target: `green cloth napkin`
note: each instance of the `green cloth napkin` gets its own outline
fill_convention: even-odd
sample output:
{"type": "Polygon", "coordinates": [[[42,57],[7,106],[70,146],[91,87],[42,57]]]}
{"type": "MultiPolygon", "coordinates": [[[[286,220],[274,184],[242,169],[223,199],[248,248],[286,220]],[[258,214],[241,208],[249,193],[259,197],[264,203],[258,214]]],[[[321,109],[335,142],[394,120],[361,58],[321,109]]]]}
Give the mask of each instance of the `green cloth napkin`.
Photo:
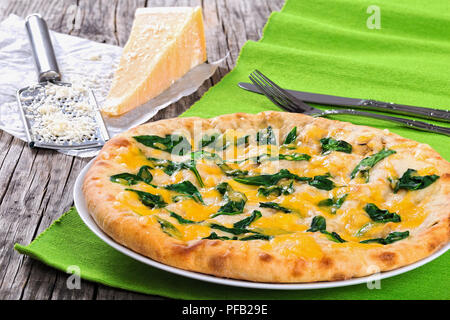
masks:
{"type": "MultiPolygon", "coordinates": [[[[446,1],[396,0],[379,0],[375,2],[381,12],[381,29],[368,29],[365,21],[370,17],[366,10],[374,1],[336,0],[289,0],[281,11],[272,14],[261,41],[245,43],[236,68],[182,116],[211,117],[226,113],[243,112],[255,113],[265,110],[278,110],[265,97],[245,91],[236,86],[239,81],[248,81],[248,74],[257,68],[281,85],[287,88],[359,98],[365,98],[446,109],[450,104],[449,86],[450,82],[450,45],[448,41],[450,3],[446,1]]],[[[413,271],[381,281],[381,289],[368,289],[366,284],[340,288],[298,291],[265,290],[247,289],[217,285],[181,277],[142,264],[114,250],[97,238],[82,222],[75,209],[71,209],[28,246],[16,245],[17,250],[63,271],[72,265],[80,266],[82,278],[123,289],[175,298],[196,299],[450,299],[449,286],[450,282],[449,253],[413,271]]],[[[337,116],[333,119],[388,129],[405,137],[429,144],[446,159],[450,158],[449,137],[407,129],[388,122],[351,116],[337,116]]]]}

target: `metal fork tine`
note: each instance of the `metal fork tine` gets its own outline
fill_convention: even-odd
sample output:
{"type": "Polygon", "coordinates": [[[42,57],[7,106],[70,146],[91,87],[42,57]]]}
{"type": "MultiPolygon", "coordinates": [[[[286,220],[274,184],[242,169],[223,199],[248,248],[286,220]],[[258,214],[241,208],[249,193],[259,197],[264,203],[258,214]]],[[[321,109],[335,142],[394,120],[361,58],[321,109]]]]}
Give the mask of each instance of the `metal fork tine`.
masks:
{"type": "Polygon", "coordinates": [[[269,92],[267,87],[260,83],[257,79],[253,78],[254,79],[251,79],[254,83],[266,97],[270,99],[274,104],[285,110],[289,112],[293,112],[293,109],[287,104],[282,101],[279,100],[278,97],[274,96],[271,92],[269,92]]]}
{"type": "Polygon", "coordinates": [[[284,109],[285,109],[285,106],[278,101],[273,97],[271,93],[269,93],[265,87],[260,83],[258,79],[254,78],[251,73],[251,75],[249,77],[250,79],[261,91],[267,97],[274,103],[280,107],[284,109]]]}
{"type": "Polygon", "coordinates": [[[276,97],[277,99],[282,101],[284,105],[292,111],[295,111],[295,106],[290,99],[289,99],[283,95],[275,88],[256,72],[252,73],[254,77],[258,79],[263,83],[265,88],[270,91],[272,95],[276,97]]]}
{"type": "Polygon", "coordinates": [[[288,103],[287,105],[285,101],[280,100],[278,96],[273,94],[269,88],[268,86],[267,86],[263,83],[252,73],[249,77],[252,82],[273,102],[280,107],[286,110],[291,112],[293,111],[290,105],[288,103]]]}
{"type": "Polygon", "coordinates": [[[268,93],[271,97],[271,99],[275,99],[278,103],[279,107],[281,105],[282,108],[290,112],[295,112],[295,108],[289,100],[284,98],[284,97],[277,93],[272,86],[268,85],[266,81],[260,77],[255,73],[250,74],[259,84],[264,89],[261,89],[268,93]]]}
{"type": "Polygon", "coordinates": [[[264,79],[264,81],[268,83],[273,87],[281,94],[286,97],[294,101],[296,100],[296,98],[287,92],[272,81],[266,76],[258,70],[256,69],[254,72],[263,79],[264,79]]]}
{"type": "Polygon", "coordinates": [[[285,90],[280,87],[263,74],[258,70],[254,71],[259,75],[267,82],[273,87],[283,96],[299,109],[303,109],[303,111],[307,111],[310,107],[302,101],[296,98],[285,90]]]}

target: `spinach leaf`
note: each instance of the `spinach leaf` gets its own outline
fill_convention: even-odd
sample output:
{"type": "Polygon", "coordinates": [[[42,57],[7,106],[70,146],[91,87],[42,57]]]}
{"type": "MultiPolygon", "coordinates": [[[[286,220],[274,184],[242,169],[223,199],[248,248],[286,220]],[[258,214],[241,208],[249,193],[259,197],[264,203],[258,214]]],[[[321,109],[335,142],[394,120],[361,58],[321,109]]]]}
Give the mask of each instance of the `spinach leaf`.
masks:
{"type": "Polygon", "coordinates": [[[280,149],[280,150],[283,149],[293,150],[297,149],[297,146],[293,144],[289,144],[291,145],[282,145],[280,149]]]}
{"type": "Polygon", "coordinates": [[[219,133],[215,133],[211,135],[209,135],[205,134],[202,138],[199,144],[200,148],[203,148],[212,144],[213,143],[215,143],[220,135],[219,133]]]}
{"type": "Polygon", "coordinates": [[[286,169],[281,169],[279,172],[271,175],[266,174],[262,175],[242,178],[235,178],[234,180],[240,183],[248,185],[252,185],[269,187],[277,184],[280,180],[285,179],[291,179],[299,181],[308,181],[312,178],[304,178],[290,172],[286,169]]]}
{"type": "Polygon", "coordinates": [[[394,193],[397,193],[401,189],[410,190],[414,190],[423,189],[427,187],[436,181],[440,177],[436,174],[423,176],[416,175],[417,170],[413,169],[408,169],[401,178],[393,182],[394,186],[394,193]]]}
{"type": "Polygon", "coordinates": [[[268,126],[267,128],[258,132],[257,133],[256,137],[256,141],[258,144],[259,145],[276,145],[277,143],[275,135],[271,126],[268,126]]]}
{"type": "Polygon", "coordinates": [[[255,185],[259,186],[270,187],[276,185],[280,180],[285,179],[290,179],[302,182],[308,182],[308,184],[316,188],[324,190],[329,190],[333,189],[336,185],[332,181],[328,179],[331,175],[326,175],[316,176],[312,178],[308,177],[301,177],[288,171],[287,169],[281,169],[278,173],[270,175],[264,174],[266,175],[252,176],[248,177],[236,178],[234,180],[240,183],[250,185],[255,185]]]}
{"type": "Polygon", "coordinates": [[[365,224],[356,232],[355,236],[358,237],[362,236],[365,233],[374,225],[374,222],[369,222],[365,224]]]}
{"type": "Polygon", "coordinates": [[[325,207],[331,206],[330,207],[334,205],[334,200],[333,198],[330,198],[326,199],[319,201],[318,206],[322,207],[326,206],[325,207]]]}
{"type": "Polygon", "coordinates": [[[293,186],[293,182],[292,180],[289,184],[279,185],[268,187],[262,187],[258,188],[258,195],[261,195],[267,197],[271,194],[273,194],[276,196],[292,194],[295,191],[293,186]]]}
{"type": "Polygon", "coordinates": [[[326,219],[322,216],[318,215],[320,216],[315,216],[312,220],[312,222],[310,228],[307,230],[305,231],[310,232],[322,231],[326,230],[326,219]]]}
{"type": "Polygon", "coordinates": [[[342,238],[341,238],[339,234],[335,232],[331,232],[331,233],[327,231],[321,231],[321,233],[326,234],[329,240],[340,243],[348,242],[342,238]]]}
{"type": "Polygon", "coordinates": [[[191,153],[191,159],[193,160],[206,159],[211,160],[215,160],[220,159],[220,156],[215,153],[203,150],[199,150],[201,151],[196,151],[191,153]]]}
{"type": "Polygon", "coordinates": [[[186,154],[192,150],[191,146],[188,140],[184,136],[176,135],[177,134],[171,135],[169,134],[164,137],[157,136],[153,135],[148,135],[134,136],[133,138],[140,143],[144,144],[145,146],[164,151],[178,155],[182,156],[186,154]]]}
{"type": "Polygon", "coordinates": [[[293,212],[289,209],[281,206],[277,203],[273,202],[261,202],[260,201],[259,206],[265,208],[270,208],[276,210],[281,211],[285,213],[289,213],[293,212]]]}
{"type": "Polygon", "coordinates": [[[243,241],[258,240],[271,240],[272,238],[272,236],[265,235],[261,234],[254,234],[249,236],[243,237],[237,240],[243,241]]]}
{"type": "Polygon", "coordinates": [[[350,177],[352,179],[356,177],[358,173],[363,177],[364,177],[366,182],[370,181],[369,180],[369,170],[372,168],[379,162],[385,158],[391,155],[396,153],[396,151],[392,150],[384,149],[377,153],[363,159],[354,169],[351,173],[350,177]]]}
{"type": "Polygon", "coordinates": [[[345,201],[348,195],[349,194],[345,194],[341,196],[341,197],[334,200],[335,201],[334,205],[336,208],[340,208],[345,201]]]}
{"type": "Polygon", "coordinates": [[[117,174],[110,177],[110,181],[112,182],[130,186],[133,185],[137,184],[137,183],[142,180],[136,175],[128,173],[119,173],[121,174],[117,174]]]}
{"type": "Polygon", "coordinates": [[[210,226],[213,229],[221,230],[222,231],[233,234],[234,235],[238,235],[248,233],[257,233],[243,228],[229,228],[219,224],[213,223],[211,223],[210,226]]]}
{"type": "Polygon", "coordinates": [[[114,175],[110,177],[110,181],[115,182],[113,183],[118,183],[129,186],[134,185],[141,181],[147,183],[148,185],[152,181],[153,177],[149,170],[151,169],[151,167],[144,165],[139,170],[138,174],[123,173],[114,175]]]}
{"type": "MultiPolygon", "coordinates": [[[[251,216],[244,219],[235,223],[232,228],[229,228],[219,224],[213,223],[212,222],[209,226],[213,229],[215,229],[219,230],[236,235],[240,235],[248,233],[256,234],[260,235],[260,233],[255,231],[246,229],[246,227],[252,223],[252,222],[260,217],[261,217],[261,213],[259,211],[255,210],[254,211],[251,216]]],[[[235,238],[231,240],[238,239],[236,238],[235,238]]]]}
{"type": "Polygon", "coordinates": [[[153,166],[157,168],[161,168],[166,174],[170,176],[176,172],[180,170],[186,169],[191,171],[195,175],[196,179],[200,186],[200,187],[204,187],[203,181],[197,169],[196,168],[196,164],[194,159],[189,160],[182,162],[176,162],[169,160],[153,158],[146,158],[153,166]]]}
{"type": "Polygon", "coordinates": [[[207,237],[205,237],[201,239],[218,240],[236,240],[237,238],[238,237],[229,238],[231,237],[222,236],[218,236],[217,233],[213,232],[207,237]]]}
{"type": "Polygon", "coordinates": [[[159,217],[156,217],[157,220],[163,232],[170,236],[175,238],[180,239],[182,236],[180,232],[173,224],[166,220],[159,217]]]}
{"type": "Polygon", "coordinates": [[[221,183],[216,186],[216,190],[223,196],[224,196],[226,192],[230,189],[231,189],[231,188],[227,182],[223,182],[221,183]]]}
{"type": "Polygon", "coordinates": [[[318,231],[326,235],[328,239],[332,241],[342,243],[347,241],[343,239],[335,232],[331,232],[326,231],[326,219],[322,216],[315,216],[312,221],[310,228],[305,231],[310,232],[316,232],[318,231]]]}
{"type": "Polygon", "coordinates": [[[147,159],[151,164],[153,167],[161,169],[168,175],[170,176],[174,173],[180,170],[185,169],[189,169],[183,164],[185,163],[180,163],[174,162],[170,160],[161,159],[153,158],[149,157],[151,158],[147,158],[147,159]]]}
{"type": "Polygon", "coordinates": [[[386,238],[379,238],[371,239],[360,241],[360,243],[379,243],[385,245],[390,244],[397,241],[405,239],[405,238],[409,237],[409,231],[404,231],[406,232],[393,232],[389,234],[386,238]]]}
{"type": "Polygon", "coordinates": [[[324,138],[320,139],[320,142],[322,146],[322,154],[326,154],[331,152],[332,151],[337,151],[347,153],[352,153],[352,145],[342,140],[335,140],[331,138],[327,137],[329,138],[324,138]]]}
{"type": "MultiPolygon", "coordinates": [[[[210,228],[223,231],[235,235],[239,235],[249,233],[253,233],[253,236],[249,236],[239,239],[243,241],[252,240],[258,240],[256,239],[267,240],[271,238],[258,233],[258,232],[246,229],[250,224],[262,216],[261,212],[257,210],[254,210],[251,215],[233,224],[233,228],[229,228],[219,224],[214,223],[210,224],[210,228]]],[[[236,240],[239,238],[235,237],[231,238],[227,237],[219,237],[215,232],[211,232],[210,236],[202,239],[208,239],[231,240],[236,240]]]]}
{"type": "Polygon", "coordinates": [[[233,194],[229,194],[229,192],[224,198],[227,202],[219,208],[218,212],[211,217],[215,217],[219,215],[233,215],[242,213],[247,199],[244,194],[236,191],[235,190],[233,194]],[[230,200],[233,199],[235,200],[230,200]]]}
{"type": "Polygon", "coordinates": [[[295,161],[302,161],[304,160],[309,161],[311,158],[311,156],[307,154],[298,153],[295,153],[291,154],[279,154],[279,158],[280,160],[295,161]]]}
{"type": "Polygon", "coordinates": [[[165,189],[172,191],[174,191],[187,195],[197,202],[204,204],[202,203],[204,203],[201,195],[197,188],[189,181],[187,180],[180,183],[168,185],[164,186],[165,189]]]}
{"type": "Polygon", "coordinates": [[[233,169],[228,165],[224,162],[220,162],[222,163],[216,163],[218,166],[226,176],[237,177],[243,177],[247,175],[248,174],[248,170],[233,169]]]}
{"type": "Polygon", "coordinates": [[[127,189],[124,190],[133,192],[137,194],[139,198],[140,201],[146,206],[153,209],[154,208],[161,208],[167,206],[167,204],[162,198],[160,195],[156,195],[146,192],[138,190],[126,188],[127,189]]]}
{"type": "Polygon", "coordinates": [[[243,213],[243,208],[246,202],[242,201],[229,201],[223,205],[219,208],[218,212],[212,215],[211,218],[213,218],[222,215],[235,215],[243,213]]]}
{"type": "Polygon", "coordinates": [[[196,179],[199,184],[200,187],[204,187],[204,184],[202,179],[196,167],[196,164],[194,160],[192,160],[184,163],[184,166],[190,170],[194,175],[196,179]]]}
{"type": "Polygon", "coordinates": [[[243,229],[247,228],[250,224],[262,216],[261,212],[257,210],[254,210],[250,216],[233,224],[233,227],[239,229],[243,229]]]}
{"type": "Polygon", "coordinates": [[[137,175],[141,180],[142,181],[148,184],[152,181],[153,177],[149,170],[151,169],[151,167],[144,165],[139,170],[137,175]]]}
{"type": "Polygon", "coordinates": [[[203,151],[198,151],[191,153],[191,158],[194,159],[199,159],[203,158],[205,159],[214,160],[216,165],[217,165],[226,176],[240,177],[245,176],[248,174],[248,170],[233,169],[228,165],[223,160],[220,156],[215,153],[211,153],[206,151],[201,150],[203,151]]]}
{"type": "Polygon", "coordinates": [[[308,181],[308,184],[318,189],[325,190],[330,191],[328,190],[332,190],[335,186],[334,182],[329,179],[330,175],[328,174],[326,175],[321,175],[313,177],[312,179],[308,181]]]}
{"type": "Polygon", "coordinates": [[[174,212],[167,210],[170,214],[171,217],[175,218],[178,222],[178,223],[183,224],[194,224],[197,222],[190,220],[186,219],[179,215],[174,212]]]}
{"type": "Polygon", "coordinates": [[[288,134],[285,139],[283,143],[283,145],[287,145],[293,143],[297,138],[297,127],[294,127],[288,134]]]}
{"type": "Polygon", "coordinates": [[[244,236],[246,237],[239,238],[236,236],[232,237],[232,238],[224,236],[219,236],[214,232],[213,232],[207,237],[205,237],[201,239],[220,240],[238,240],[242,241],[259,240],[269,240],[273,237],[261,234],[255,234],[248,236],[244,236]]]}
{"type": "Polygon", "coordinates": [[[331,207],[331,214],[336,214],[337,209],[339,209],[345,201],[348,195],[349,194],[345,194],[339,198],[332,198],[326,199],[319,201],[318,206],[323,207],[331,207]]]}
{"type": "Polygon", "coordinates": [[[220,215],[233,215],[243,213],[244,206],[247,201],[247,198],[244,193],[239,192],[234,190],[230,187],[228,183],[222,181],[216,188],[218,192],[222,195],[226,203],[219,208],[218,212],[210,217],[213,218],[220,215]]]}
{"type": "Polygon", "coordinates": [[[387,210],[383,210],[378,208],[375,204],[371,203],[367,203],[364,209],[372,220],[375,222],[381,223],[392,222],[399,222],[401,221],[401,217],[396,213],[391,213],[387,210]]]}

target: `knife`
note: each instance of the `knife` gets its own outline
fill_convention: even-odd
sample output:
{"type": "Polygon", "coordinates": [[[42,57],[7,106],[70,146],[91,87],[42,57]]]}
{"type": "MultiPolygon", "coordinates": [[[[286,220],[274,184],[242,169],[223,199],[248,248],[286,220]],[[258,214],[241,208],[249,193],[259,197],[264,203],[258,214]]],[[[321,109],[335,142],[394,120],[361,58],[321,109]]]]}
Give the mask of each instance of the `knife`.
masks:
{"type": "MultiPolygon", "coordinates": [[[[391,103],[368,99],[349,98],[330,95],[305,92],[285,89],[291,94],[298,99],[306,102],[324,105],[350,107],[366,110],[378,111],[422,118],[444,122],[450,122],[450,110],[442,110],[430,108],[420,107],[391,103]]],[[[261,93],[255,85],[248,83],[240,82],[237,86],[249,91],[261,94],[261,93]]]]}

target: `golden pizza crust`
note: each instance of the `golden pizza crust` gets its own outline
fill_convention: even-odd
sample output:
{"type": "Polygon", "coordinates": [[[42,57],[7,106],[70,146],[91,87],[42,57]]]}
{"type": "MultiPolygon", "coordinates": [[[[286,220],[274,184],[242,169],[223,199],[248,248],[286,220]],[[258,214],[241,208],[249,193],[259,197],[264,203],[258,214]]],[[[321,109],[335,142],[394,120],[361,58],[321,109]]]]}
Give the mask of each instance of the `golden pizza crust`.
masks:
{"type": "MultiPolygon", "coordinates": [[[[211,119],[191,118],[179,118],[163,120],[142,125],[116,136],[106,143],[86,175],[83,186],[83,190],[89,211],[101,229],[118,242],[135,251],[162,263],[183,269],[223,277],[263,282],[287,283],[343,280],[398,268],[413,263],[430,255],[449,243],[450,227],[450,164],[427,145],[418,143],[388,132],[369,127],[298,114],[279,112],[264,112],[255,115],[240,113],[226,115],[211,119]],[[199,122],[204,129],[214,129],[223,132],[227,129],[251,130],[265,128],[269,125],[280,130],[280,136],[284,136],[296,125],[301,140],[318,140],[331,134],[351,143],[359,160],[372,151],[396,146],[398,162],[400,166],[403,159],[417,158],[435,167],[440,177],[433,185],[432,193],[426,189],[414,191],[427,198],[426,209],[430,212],[419,226],[410,230],[410,236],[406,239],[388,245],[372,244],[361,244],[353,242],[337,243],[325,240],[320,233],[309,233],[303,244],[308,246],[311,238],[320,246],[320,251],[304,254],[301,250],[292,252],[280,245],[267,245],[268,241],[258,240],[248,241],[196,240],[186,242],[167,236],[151,216],[140,216],[127,208],[118,205],[118,195],[123,189],[122,185],[111,183],[109,179],[111,175],[126,171],[126,166],[119,161],[120,155],[137,144],[132,137],[138,135],[157,135],[162,136],[175,132],[183,132],[192,135],[194,128],[199,122]]],[[[377,180],[378,171],[371,174],[377,180]]]]}

